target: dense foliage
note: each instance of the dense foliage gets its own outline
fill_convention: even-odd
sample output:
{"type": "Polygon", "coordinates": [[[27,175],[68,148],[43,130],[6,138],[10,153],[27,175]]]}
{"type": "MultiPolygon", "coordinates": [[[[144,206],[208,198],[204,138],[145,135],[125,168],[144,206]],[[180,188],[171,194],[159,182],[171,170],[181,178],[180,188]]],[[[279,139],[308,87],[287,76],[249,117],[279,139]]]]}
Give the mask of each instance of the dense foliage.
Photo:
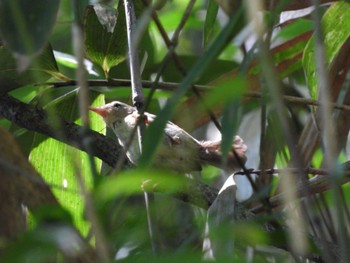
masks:
{"type": "Polygon", "coordinates": [[[349,181],[348,146],[350,98],[349,81],[350,53],[350,5],[348,1],[239,0],[208,1],[90,0],[0,0],[0,258],[1,262],[187,262],[198,262],[213,258],[219,261],[274,262],[285,261],[350,262],[350,254],[347,248],[350,241],[349,181]],[[200,140],[214,140],[220,137],[223,160],[232,153],[232,141],[237,133],[248,146],[247,161],[234,176],[213,167],[204,167],[199,174],[184,175],[168,170],[159,170],[149,166],[161,142],[164,127],[169,119],[200,140]],[[114,136],[97,114],[88,112],[88,105],[99,106],[114,100],[135,104],[135,91],[145,96],[146,110],[159,116],[142,133],[142,153],[137,168],[129,162],[114,136]],[[135,11],[136,23],[129,28],[127,21],[135,11]],[[134,4],[130,13],[125,12],[125,2],[134,4]],[[135,84],[141,76],[142,90],[135,89],[135,84]],[[135,77],[134,57],[141,73],[135,77]],[[225,181],[228,187],[219,192],[225,181]]]}

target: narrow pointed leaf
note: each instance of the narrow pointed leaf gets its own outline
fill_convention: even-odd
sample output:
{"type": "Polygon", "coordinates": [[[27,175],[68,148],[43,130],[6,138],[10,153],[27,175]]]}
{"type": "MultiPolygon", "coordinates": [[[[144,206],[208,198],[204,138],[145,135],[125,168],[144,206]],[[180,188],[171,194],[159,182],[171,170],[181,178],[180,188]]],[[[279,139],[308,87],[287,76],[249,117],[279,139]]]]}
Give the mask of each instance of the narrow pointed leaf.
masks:
{"type": "MultiPolygon", "coordinates": [[[[324,36],[324,43],[326,51],[326,60],[328,67],[332,63],[341,48],[345,42],[350,36],[350,4],[341,1],[332,5],[327,11],[324,15],[321,22],[324,36]]],[[[312,98],[317,99],[318,93],[318,86],[316,73],[315,54],[315,40],[314,35],[309,41],[306,46],[304,51],[303,62],[305,73],[307,79],[309,91],[312,98]]]]}
{"type": "Polygon", "coordinates": [[[219,8],[218,4],[214,1],[209,1],[208,4],[205,22],[204,27],[204,33],[203,46],[206,47],[207,47],[210,42],[211,41],[214,34],[215,24],[217,15],[219,8]]]}

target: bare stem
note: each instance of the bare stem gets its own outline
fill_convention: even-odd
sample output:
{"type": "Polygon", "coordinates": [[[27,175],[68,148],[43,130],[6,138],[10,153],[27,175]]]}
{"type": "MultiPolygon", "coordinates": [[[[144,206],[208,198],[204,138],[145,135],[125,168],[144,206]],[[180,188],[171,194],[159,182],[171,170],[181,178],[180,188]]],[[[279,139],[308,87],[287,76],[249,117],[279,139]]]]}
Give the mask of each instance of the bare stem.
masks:
{"type": "Polygon", "coordinates": [[[142,108],[144,101],[144,97],[142,89],[141,75],[140,64],[138,55],[137,50],[137,45],[133,44],[134,38],[134,33],[136,25],[136,18],[134,5],[132,0],[124,0],[125,11],[126,19],[127,34],[128,42],[128,50],[130,69],[131,80],[133,105],[139,110],[142,108]]]}

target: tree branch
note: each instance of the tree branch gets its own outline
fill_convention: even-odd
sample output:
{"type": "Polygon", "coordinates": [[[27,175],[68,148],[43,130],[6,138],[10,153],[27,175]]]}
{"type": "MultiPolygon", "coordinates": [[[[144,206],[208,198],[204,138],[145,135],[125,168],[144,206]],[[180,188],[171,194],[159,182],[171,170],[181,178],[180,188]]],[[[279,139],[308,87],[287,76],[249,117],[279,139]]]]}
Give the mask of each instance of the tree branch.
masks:
{"type": "MultiPolygon", "coordinates": [[[[81,126],[65,120],[59,117],[54,119],[58,121],[61,128],[58,132],[51,127],[57,127],[57,123],[49,119],[46,111],[24,103],[12,97],[6,95],[0,97],[0,114],[5,118],[17,125],[26,129],[40,133],[58,140],[86,152],[83,134],[83,129],[81,126]]],[[[89,129],[85,137],[92,141],[92,154],[101,159],[109,165],[113,167],[115,165],[118,158],[122,152],[122,148],[116,142],[116,141],[103,135],[89,129]]]]}
{"type": "MultiPolygon", "coordinates": [[[[43,134],[70,145],[83,151],[86,151],[85,147],[84,138],[91,140],[92,154],[105,162],[112,167],[115,165],[123,152],[123,149],[116,142],[116,141],[103,135],[88,129],[86,137],[82,137],[83,127],[58,117],[54,119],[58,120],[62,128],[59,132],[52,129],[54,123],[48,117],[46,110],[36,108],[30,105],[24,103],[12,97],[6,95],[4,96],[0,96],[0,115],[17,125],[26,129],[43,134]]],[[[176,198],[202,208],[207,209],[213,202],[217,195],[217,189],[196,181],[188,179],[187,190],[177,192],[174,196],[176,198]]]]}

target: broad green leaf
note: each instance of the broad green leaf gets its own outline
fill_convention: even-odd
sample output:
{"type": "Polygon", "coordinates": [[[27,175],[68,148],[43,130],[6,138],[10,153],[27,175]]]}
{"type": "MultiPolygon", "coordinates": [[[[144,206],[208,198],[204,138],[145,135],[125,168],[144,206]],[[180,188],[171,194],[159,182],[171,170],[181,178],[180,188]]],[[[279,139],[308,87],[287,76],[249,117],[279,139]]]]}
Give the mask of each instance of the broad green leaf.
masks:
{"type": "MultiPolygon", "coordinates": [[[[76,168],[80,172],[83,177],[88,188],[92,188],[92,176],[89,163],[89,158],[86,153],[53,139],[36,133],[34,138],[32,151],[29,156],[32,163],[41,174],[47,183],[57,186],[53,190],[54,194],[56,195],[62,206],[66,208],[72,214],[75,224],[82,233],[86,234],[88,230],[88,224],[83,218],[84,203],[77,182],[76,168]]],[[[61,101],[56,105],[52,103],[47,110],[55,111],[61,116],[69,120],[76,119],[78,108],[78,102],[76,96],[69,96],[68,99],[61,101]]],[[[91,128],[100,131],[104,129],[103,121],[95,114],[91,114],[91,128]]],[[[98,96],[94,95],[93,105],[100,105],[105,101],[102,95],[98,96]]],[[[101,161],[95,158],[94,160],[97,170],[101,168],[101,161]]],[[[78,123],[81,121],[78,119],[78,123]]]]}
{"type": "Polygon", "coordinates": [[[118,10],[98,4],[93,6],[86,6],[84,23],[85,27],[85,43],[87,56],[94,62],[100,65],[103,69],[107,77],[111,67],[117,65],[125,59],[127,50],[127,44],[126,25],[123,1],[119,1],[118,10]]]}
{"type": "Polygon", "coordinates": [[[58,72],[58,68],[54,57],[52,49],[49,44],[32,63],[30,67],[26,70],[22,72],[18,71],[16,62],[8,48],[0,45],[0,84],[1,82],[0,91],[2,93],[4,93],[14,89],[25,85],[32,84],[40,83],[44,82],[53,76],[61,78],[61,74],[58,72]]]}
{"type": "MultiPolygon", "coordinates": [[[[326,61],[329,67],[346,40],[350,37],[350,4],[341,1],[332,5],[326,12],[323,17],[321,22],[324,36],[324,42],[326,53],[326,61]]],[[[318,93],[318,87],[316,70],[315,57],[315,40],[314,35],[309,41],[306,46],[304,51],[303,62],[306,77],[310,94],[313,99],[317,99],[318,93]]]]}
{"type": "MultiPolygon", "coordinates": [[[[27,58],[30,65],[30,60],[40,52],[47,44],[50,34],[55,23],[59,5],[59,0],[33,0],[29,1],[25,0],[0,0],[0,34],[1,38],[7,45],[12,52],[18,57],[27,58]]],[[[18,65],[20,69],[25,69],[26,67],[22,65],[18,65]]]]}
{"type": "Polygon", "coordinates": [[[207,47],[210,41],[211,41],[214,34],[214,31],[216,19],[219,7],[217,3],[214,1],[209,1],[208,4],[204,26],[204,31],[203,46],[206,47],[207,47]]]}

